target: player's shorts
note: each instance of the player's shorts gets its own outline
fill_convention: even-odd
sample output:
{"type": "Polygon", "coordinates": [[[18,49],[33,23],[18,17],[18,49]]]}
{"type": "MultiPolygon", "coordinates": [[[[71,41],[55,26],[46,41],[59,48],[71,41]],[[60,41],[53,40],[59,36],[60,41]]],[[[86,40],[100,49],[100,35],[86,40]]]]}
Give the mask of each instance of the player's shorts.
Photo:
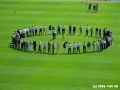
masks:
{"type": "Polygon", "coordinates": [[[42,32],[42,29],[40,29],[40,32],[42,32]]]}

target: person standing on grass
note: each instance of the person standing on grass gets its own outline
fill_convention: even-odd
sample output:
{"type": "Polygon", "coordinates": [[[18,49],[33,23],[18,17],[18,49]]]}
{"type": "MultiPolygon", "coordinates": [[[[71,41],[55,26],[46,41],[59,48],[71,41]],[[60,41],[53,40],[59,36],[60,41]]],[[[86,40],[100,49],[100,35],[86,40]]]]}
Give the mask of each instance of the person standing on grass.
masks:
{"type": "Polygon", "coordinates": [[[36,42],[37,41],[33,41],[33,48],[35,52],[36,50],[36,45],[37,47],[36,42]]]}
{"type": "Polygon", "coordinates": [[[52,30],[56,29],[55,28],[54,24],[53,26],[52,24],[52,30]]]}
{"type": "Polygon", "coordinates": [[[98,4],[96,4],[96,9],[95,7],[97,13],[98,11],[98,4]]]}
{"type": "Polygon", "coordinates": [[[103,30],[103,38],[105,38],[105,27],[103,30]]]}
{"type": "Polygon", "coordinates": [[[71,44],[69,42],[68,47],[68,54],[71,54],[71,44]]]}
{"type": "Polygon", "coordinates": [[[51,53],[51,44],[48,40],[48,54],[51,53]]]}
{"type": "Polygon", "coordinates": [[[103,49],[106,49],[106,40],[104,38],[104,42],[103,49]]]}
{"type": "Polygon", "coordinates": [[[108,29],[107,33],[107,37],[110,36],[110,30],[108,29]]]}
{"type": "Polygon", "coordinates": [[[110,33],[110,45],[114,44],[113,43],[113,36],[111,31],[110,33]]]}
{"type": "Polygon", "coordinates": [[[56,38],[56,30],[54,30],[55,36],[55,40],[56,38]]]}
{"type": "Polygon", "coordinates": [[[23,50],[25,50],[25,41],[23,41],[23,50]]]}
{"type": "Polygon", "coordinates": [[[88,11],[91,11],[91,8],[92,4],[90,2],[88,6],[88,11]]]}
{"type": "Polygon", "coordinates": [[[108,28],[106,28],[105,31],[105,38],[107,36],[108,28]]]}
{"type": "Polygon", "coordinates": [[[100,50],[100,44],[99,39],[96,43],[96,51],[99,52],[100,50]]]}
{"type": "Polygon", "coordinates": [[[38,35],[37,30],[38,30],[38,26],[36,24],[34,28],[35,28],[35,35],[37,36],[38,35]]]}
{"type": "Polygon", "coordinates": [[[54,30],[52,31],[53,37],[53,39],[56,39],[56,30],[54,30]]]}
{"type": "Polygon", "coordinates": [[[96,12],[96,5],[93,5],[93,13],[96,12]]]}
{"type": "Polygon", "coordinates": [[[72,27],[73,26],[69,25],[69,35],[71,35],[72,27]]]}
{"type": "MultiPolygon", "coordinates": [[[[28,37],[32,36],[32,31],[30,27],[28,27],[28,37]]],[[[19,30],[19,33],[21,36],[20,32],[19,30]]]]}
{"type": "Polygon", "coordinates": [[[12,36],[12,42],[14,48],[15,46],[15,41],[16,35],[14,33],[12,36]]]}
{"type": "Polygon", "coordinates": [[[52,26],[50,25],[49,27],[48,34],[52,34],[52,26]]]}
{"type": "Polygon", "coordinates": [[[41,53],[42,52],[41,47],[41,42],[39,40],[38,45],[38,54],[40,52],[41,53]]]}
{"type": "Polygon", "coordinates": [[[22,37],[20,40],[21,46],[21,50],[23,50],[23,43],[24,41],[22,37]]]}
{"type": "Polygon", "coordinates": [[[60,34],[60,28],[61,28],[59,24],[58,23],[57,30],[58,28],[57,33],[58,34],[60,34]]]}
{"type": "Polygon", "coordinates": [[[86,53],[86,42],[84,40],[83,47],[83,53],[86,53]]]}
{"type": "Polygon", "coordinates": [[[46,53],[46,42],[44,40],[43,47],[43,53],[46,53]]]}
{"type": "MultiPolygon", "coordinates": [[[[29,36],[32,36],[32,30],[29,26],[28,30],[29,28],[29,36]]],[[[20,35],[21,35],[21,34],[20,33],[20,35]]]]}
{"type": "Polygon", "coordinates": [[[87,51],[90,52],[91,50],[91,45],[90,40],[87,44],[87,51]]]}
{"type": "Polygon", "coordinates": [[[32,25],[31,31],[32,29],[33,37],[34,35],[34,27],[32,25]]]}
{"type": "Polygon", "coordinates": [[[46,26],[44,24],[43,29],[43,35],[46,35],[46,26]]]}
{"type": "Polygon", "coordinates": [[[76,46],[77,48],[77,53],[80,53],[80,43],[77,42],[76,46]]]}
{"type": "Polygon", "coordinates": [[[25,34],[27,38],[29,35],[29,30],[30,29],[26,28],[26,33],[25,34]]]}
{"type": "Polygon", "coordinates": [[[76,43],[74,41],[73,46],[73,54],[77,53],[76,52],[76,43]]]}
{"type": "Polygon", "coordinates": [[[91,38],[93,34],[93,26],[90,30],[91,34],[91,38]]]}
{"type": "Polygon", "coordinates": [[[18,46],[17,44],[19,51],[20,49],[20,38],[18,38],[17,42],[18,46]]]}
{"type": "Polygon", "coordinates": [[[91,51],[95,52],[95,41],[93,41],[92,46],[93,50],[91,51]]]}
{"type": "Polygon", "coordinates": [[[42,31],[43,27],[44,26],[40,25],[39,35],[42,35],[42,31]]]}
{"type": "Polygon", "coordinates": [[[62,34],[65,34],[65,26],[63,24],[62,29],[62,34]]]}
{"type": "Polygon", "coordinates": [[[56,45],[57,54],[59,54],[60,47],[60,43],[58,41],[56,45]]]}
{"type": "Polygon", "coordinates": [[[76,29],[75,25],[73,28],[73,35],[75,35],[76,29]]]}
{"type": "Polygon", "coordinates": [[[94,37],[98,38],[98,28],[96,28],[96,36],[94,37]]]}
{"type": "Polygon", "coordinates": [[[99,38],[101,38],[101,33],[102,29],[100,27],[99,32],[99,38]]]}
{"type": "Polygon", "coordinates": [[[52,54],[54,54],[54,48],[55,50],[54,41],[52,44],[52,54]]]}
{"type": "Polygon", "coordinates": [[[28,42],[26,40],[25,45],[26,49],[25,47],[26,51],[28,51],[28,42]]]}
{"type": "Polygon", "coordinates": [[[82,35],[82,31],[83,27],[81,25],[79,28],[80,31],[80,35],[82,35]]]}
{"type": "Polygon", "coordinates": [[[109,41],[107,35],[105,39],[106,39],[106,48],[110,47],[109,46],[109,41]]]}
{"type": "Polygon", "coordinates": [[[87,24],[86,29],[86,36],[88,36],[88,34],[89,26],[87,24]]]}
{"type": "Polygon", "coordinates": [[[103,40],[100,40],[100,51],[102,51],[103,50],[104,42],[103,40]]]}
{"type": "Polygon", "coordinates": [[[66,54],[66,42],[64,42],[63,45],[63,53],[66,54]]]}
{"type": "Polygon", "coordinates": [[[33,43],[30,39],[29,46],[29,52],[32,52],[33,47],[33,43]]]}
{"type": "Polygon", "coordinates": [[[109,35],[108,37],[108,48],[110,45],[110,40],[111,42],[110,38],[111,39],[109,35]]]}

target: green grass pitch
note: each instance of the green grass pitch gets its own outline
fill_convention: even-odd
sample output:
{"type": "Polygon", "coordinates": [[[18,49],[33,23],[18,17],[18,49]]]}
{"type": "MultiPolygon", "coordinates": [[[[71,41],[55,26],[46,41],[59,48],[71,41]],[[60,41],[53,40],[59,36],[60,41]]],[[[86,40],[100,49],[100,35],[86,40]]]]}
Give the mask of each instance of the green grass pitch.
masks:
{"type": "MultiPolygon", "coordinates": [[[[120,3],[98,2],[99,6],[99,11],[96,13],[87,12],[88,4],[86,3],[81,3],[80,1],[68,0],[61,0],[63,1],[57,0],[0,0],[0,90],[93,90],[93,85],[118,85],[119,87],[115,89],[115,88],[109,89],[111,88],[100,89],[101,90],[120,90],[120,35],[120,8],[119,10],[120,3]],[[114,38],[113,45],[106,50],[102,52],[98,53],[97,52],[93,53],[64,55],[58,55],[60,54],[53,55],[33,53],[19,51],[9,47],[9,43],[11,42],[11,36],[15,30],[19,28],[30,27],[33,25],[46,25],[47,27],[51,24],[57,26],[57,24],[64,25],[66,26],[66,32],[65,39],[70,42],[78,41],[82,44],[83,41],[89,41],[87,40],[93,41],[98,39],[87,37],[77,36],[79,32],[78,28],[81,24],[83,27],[83,33],[85,33],[85,27],[87,24],[91,27],[108,27],[113,33],[114,38]],[[69,24],[76,25],[77,29],[76,35],[72,36],[67,36],[68,28],[69,24]],[[13,12],[16,11],[16,14],[13,12]]],[[[36,40],[47,41],[53,38],[48,34],[47,36],[43,36],[31,37],[25,39],[27,40],[36,40]]],[[[60,41],[61,37],[59,34],[54,42],[60,41]]],[[[60,51],[62,54],[62,45],[60,51]]],[[[94,90],[98,90],[98,88],[94,90]]],[[[95,2],[91,3],[94,4],[95,2]]]]}

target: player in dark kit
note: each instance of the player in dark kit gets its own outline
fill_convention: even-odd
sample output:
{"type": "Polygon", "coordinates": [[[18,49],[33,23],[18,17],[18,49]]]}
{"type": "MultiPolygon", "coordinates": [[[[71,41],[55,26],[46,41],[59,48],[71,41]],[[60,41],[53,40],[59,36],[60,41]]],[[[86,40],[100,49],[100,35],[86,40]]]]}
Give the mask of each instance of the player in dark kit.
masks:
{"type": "Polygon", "coordinates": [[[91,11],[91,8],[92,4],[90,2],[88,6],[88,11],[91,11]]]}
{"type": "Polygon", "coordinates": [[[93,5],[93,12],[96,12],[96,5],[93,5]]]}
{"type": "Polygon", "coordinates": [[[98,10],[98,4],[96,4],[96,13],[98,10]]]}
{"type": "Polygon", "coordinates": [[[33,41],[33,48],[35,52],[36,50],[36,41],[33,41]]]}

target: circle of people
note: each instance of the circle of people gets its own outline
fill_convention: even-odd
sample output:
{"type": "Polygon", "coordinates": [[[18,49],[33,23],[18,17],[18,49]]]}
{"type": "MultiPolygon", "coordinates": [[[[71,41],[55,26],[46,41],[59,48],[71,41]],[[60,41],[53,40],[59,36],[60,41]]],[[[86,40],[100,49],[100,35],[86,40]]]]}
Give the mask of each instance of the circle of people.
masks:
{"type": "MultiPolygon", "coordinates": [[[[28,37],[42,35],[46,35],[46,27],[47,26],[43,25],[44,26],[40,25],[39,29],[37,25],[27,28],[21,29],[16,30],[12,36],[12,42],[13,48],[20,50],[28,51],[30,52],[37,51],[39,53],[44,53],[53,54],[55,53],[55,49],[56,49],[56,53],[58,53],[59,55],[60,51],[61,43],[59,42],[56,43],[56,46],[54,42],[49,42],[51,41],[45,42],[46,41],[42,42],[39,39],[38,44],[34,41],[30,40],[29,42],[24,40],[25,37],[28,37]],[[38,47],[38,50],[35,49],[38,47]],[[38,33],[39,31],[39,35],[38,33]],[[46,51],[47,50],[49,51],[46,51]]],[[[66,54],[67,49],[65,48],[68,48],[68,54],[74,53],[73,54],[77,53],[81,53],[80,50],[81,47],[83,47],[83,53],[90,52],[98,52],[103,50],[107,48],[112,45],[113,38],[112,33],[108,28],[104,28],[102,31],[102,28],[95,28],[95,31],[93,27],[92,26],[89,30],[89,26],[87,24],[85,28],[86,29],[85,36],[88,36],[88,32],[90,31],[90,35],[91,37],[93,36],[93,32],[95,32],[95,38],[99,38],[99,40],[91,42],[90,41],[86,42],[84,41],[82,44],[82,46],[79,42],[75,42],[71,43],[67,41],[66,41],[62,44],[63,48],[63,53],[66,54]],[[103,31],[103,35],[102,37],[102,33],[103,31]],[[73,51],[72,49],[73,47],[73,51]]],[[[62,26],[58,25],[57,28],[57,34],[56,31],[55,26],[53,25],[51,25],[47,28],[49,28],[48,33],[48,34],[52,34],[53,35],[53,39],[56,39],[56,35],[61,35],[63,36],[62,39],[64,39],[64,35],[66,30],[66,29],[65,25],[62,26]],[[62,30],[62,35],[61,32],[61,28],[62,30]]],[[[69,35],[75,35],[76,30],[76,26],[73,26],[73,28],[70,24],[69,27],[69,35]],[[72,31],[73,29],[73,33],[72,31]]],[[[81,25],[79,28],[79,35],[82,36],[83,28],[81,25]]]]}

